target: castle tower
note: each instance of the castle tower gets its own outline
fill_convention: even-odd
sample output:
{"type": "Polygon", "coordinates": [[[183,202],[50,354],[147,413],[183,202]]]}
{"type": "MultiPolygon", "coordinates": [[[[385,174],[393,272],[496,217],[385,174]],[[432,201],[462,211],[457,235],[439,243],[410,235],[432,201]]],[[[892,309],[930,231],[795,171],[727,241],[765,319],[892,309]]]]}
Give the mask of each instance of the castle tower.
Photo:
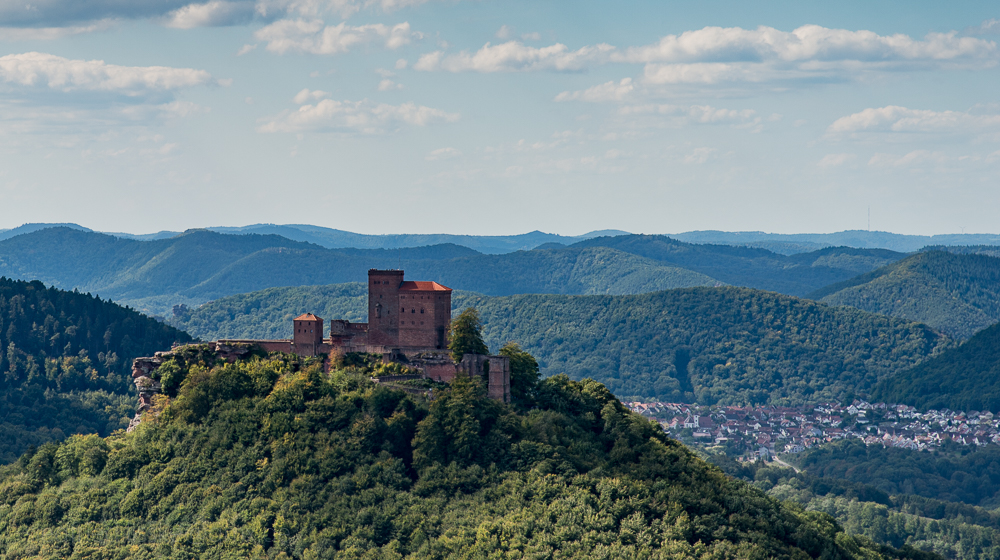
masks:
{"type": "Polygon", "coordinates": [[[311,313],[306,313],[294,319],[293,322],[294,329],[293,338],[294,352],[301,356],[315,356],[320,346],[323,342],[323,334],[324,322],[322,318],[318,317],[311,313]]]}
{"type": "Polygon", "coordinates": [[[390,348],[399,347],[399,324],[400,320],[399,295],[400,287],[403,283],[403,270],[382,270],[370,269],[368,273],[368,344],[374,346],[382,346],[390,348]]]}

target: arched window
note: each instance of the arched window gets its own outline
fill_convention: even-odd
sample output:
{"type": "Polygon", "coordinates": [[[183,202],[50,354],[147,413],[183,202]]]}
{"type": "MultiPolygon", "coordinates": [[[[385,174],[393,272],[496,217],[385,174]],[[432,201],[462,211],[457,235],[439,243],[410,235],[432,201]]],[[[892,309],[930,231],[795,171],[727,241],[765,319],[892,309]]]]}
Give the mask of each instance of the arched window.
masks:
{"type": "Polygon", "coordinates": [[[425,313],[425,309],[422,308],[420,311],[421,314],[425,313]]]}

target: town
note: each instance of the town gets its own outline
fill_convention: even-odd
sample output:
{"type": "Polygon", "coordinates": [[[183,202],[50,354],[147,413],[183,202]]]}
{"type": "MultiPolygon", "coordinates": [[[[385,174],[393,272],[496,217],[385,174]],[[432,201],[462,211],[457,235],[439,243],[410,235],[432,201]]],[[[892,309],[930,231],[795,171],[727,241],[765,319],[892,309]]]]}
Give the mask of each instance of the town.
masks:
{"type": "Polygon", "coordinates": [[[851,405],[833,403],[814,406],[785,407],[777,406],[702,406],[689,404],[656,402],[649,403],[631,402],[625,403],[632,411],[657,421],[669,435],[691,446],[702,448],[712,448],[746,460],[772,456],[776,453],[797,453],[820,444],[846,438],[862,439],[866,444],[921,450],[939,446],[948,441],[977,446],[1000,443],[1000,415],[996,416],[990,412],[938,410],[918,411],[912,406],[855,400],[851,405]]]}

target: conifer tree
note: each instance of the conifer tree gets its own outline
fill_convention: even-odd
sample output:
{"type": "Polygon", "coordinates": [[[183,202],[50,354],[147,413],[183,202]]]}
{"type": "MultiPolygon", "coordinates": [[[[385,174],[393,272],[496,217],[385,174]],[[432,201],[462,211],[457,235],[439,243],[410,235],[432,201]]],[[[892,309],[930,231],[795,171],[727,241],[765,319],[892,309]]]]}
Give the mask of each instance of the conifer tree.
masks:
{"type": "Polygon", "coordinates": [[[459,316],[452,320],[449,331],[449,349],[453,358],[457,362],[461,360],[464,354],[475,354],[484,355],[489,354],[489,350],[481,335],[482,324],[478,311],[471,307],[465,309],[459,316]]]}

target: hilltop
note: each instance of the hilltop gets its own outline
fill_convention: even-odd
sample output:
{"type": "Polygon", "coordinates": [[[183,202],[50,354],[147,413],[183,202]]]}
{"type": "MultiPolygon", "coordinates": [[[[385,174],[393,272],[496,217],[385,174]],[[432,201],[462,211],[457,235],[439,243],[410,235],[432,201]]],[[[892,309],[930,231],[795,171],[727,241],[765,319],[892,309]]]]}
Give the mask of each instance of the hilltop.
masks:
{"type": "Polygon", "coordinates": [[[47,288],[40,282],[13,281],[0,277],[0,403],[0,463],[12,461],[28,448],[76,433],[110,434],[113,430],[125,427],[136,409],[131,380],[132,359],[171,347],[171,343],[191,341],[189,335],[126,308],[88,295],[47,288]]]}
{"type": "Polygon", "coordinates": [[[527,388],[521,408],[486,399],[472,382],[457,383],[429,403],[374,384],[363,374],[343,370],[324,376],[318,366],[276,356],[225,365],[174,363],[172,373],[187,378],[176,398],[148,416],[135,432],[107,438],[77,436],[60,445],[48,444],[0,471],[0,558],[50,557],[207,558],[429,558],[489,557],[644,558],[936,558],[912,549],[897,550],[845,534],[830,516],[783,505],[747,483],[731,479],[664,435],[656,425],[628,412],[601,384],[556,377],[527,388]]]}
{"type": "Polygon", "coordinates": [[[1000,258],[974,253],[956,253],[940,251],[922,252],[842,283],[832,285],[809,295],[831,305],[847,305],[875,313],[879,313],[925,323],[956,338],[968,338],[981,329],[1000,321],[1000,258]]]}
{"type": "MultiPolygon", "coordinates": [[[[539,360],[544,375],[565,373],[578,380],[589,376],[605,384],[619,397],[703,403],[759,403],[792,404],[847,400],[866,395],[878,380],[914,365],[948,348],[952,341],[925,326],[844,307],[830,307],[807,300],[752,289],[723,287],[678,289],[638,295],[606,296],[524,295],[493,297],[456,291],[452,300],[455,311],[476,306],[484,320],[484,336],[494,350],[510,340],[518,341],[539,360]]],[[[171,320],[174,324],[203,339],[234,338],[289,338],[290,318],[309,310],[329,319],[367,320],[363,284],[273,289],[223,298],[171,320]]]]}

